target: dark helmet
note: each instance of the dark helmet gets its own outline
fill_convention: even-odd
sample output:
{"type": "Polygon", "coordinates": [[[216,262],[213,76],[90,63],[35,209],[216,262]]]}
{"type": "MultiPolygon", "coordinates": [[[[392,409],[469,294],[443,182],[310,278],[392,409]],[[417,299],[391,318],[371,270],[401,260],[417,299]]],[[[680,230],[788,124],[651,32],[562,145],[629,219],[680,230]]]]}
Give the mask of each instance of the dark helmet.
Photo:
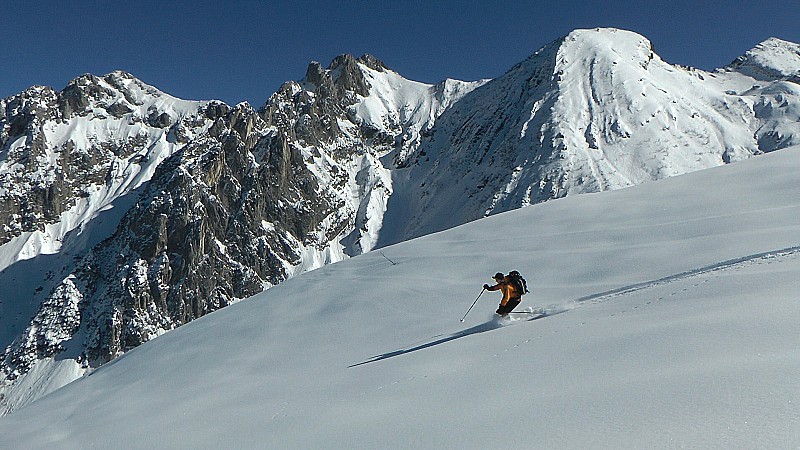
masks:
{"type": "Polygon", "coordinates": [[[503,274],[498,272],[494,275],[493,279],[498,280],[503,280],[505,278],[503,274]]]}

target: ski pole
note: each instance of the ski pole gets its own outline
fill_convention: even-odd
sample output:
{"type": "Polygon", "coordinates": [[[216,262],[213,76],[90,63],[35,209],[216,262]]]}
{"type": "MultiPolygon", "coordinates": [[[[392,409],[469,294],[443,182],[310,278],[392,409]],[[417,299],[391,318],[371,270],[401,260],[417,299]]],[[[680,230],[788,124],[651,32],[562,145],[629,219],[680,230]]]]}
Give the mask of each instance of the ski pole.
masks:
{"type": "Polygon", "coordinates": [[[466,317],[471,310],[475,305],[480,297],[485,291],[485,288],[483,288],[478,296],[465,314],[461,321],[463,323],[466,317]]]}

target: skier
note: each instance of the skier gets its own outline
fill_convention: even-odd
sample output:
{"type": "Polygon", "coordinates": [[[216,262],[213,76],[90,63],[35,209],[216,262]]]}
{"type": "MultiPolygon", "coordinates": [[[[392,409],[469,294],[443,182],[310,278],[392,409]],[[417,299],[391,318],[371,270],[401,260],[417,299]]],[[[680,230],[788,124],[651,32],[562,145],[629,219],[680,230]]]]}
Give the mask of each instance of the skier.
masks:
{"type": "Polygon", "coordinates": [[[504,276],[503,273],[496,273],[493,278],[498,283],[492,287],[485,283],[483,287],[485,290],[494,291],[499,290],[502,292],[503,296],[496,313],[502,317],[506,316],[509,313],[521,302],[521,297],[524,292],[518,283],[517,283],[509,276],[504,276]]]}

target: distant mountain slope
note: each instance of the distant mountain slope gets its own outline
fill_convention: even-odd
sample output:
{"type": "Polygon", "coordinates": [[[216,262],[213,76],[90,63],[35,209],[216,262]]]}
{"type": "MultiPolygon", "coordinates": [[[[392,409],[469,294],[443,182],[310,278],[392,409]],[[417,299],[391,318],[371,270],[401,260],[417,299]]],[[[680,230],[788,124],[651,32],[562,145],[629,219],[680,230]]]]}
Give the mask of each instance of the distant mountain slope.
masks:
{"type": "Polygon", "coordinates": [[[800,44],[790,42],[775,38],[770,38],[750,50],[729,65],[729,69],[742,73],[756,79],[771,81],[786,79],[796,82],[800,81],[800,44]]]}
{"type": "Polygon", "coordinates": [[[715,166],[800,143],[800,85],[788,78],[753,79],[744,68],[747,61],[758,61],[759,67],[779,67],[785,75],[800,70],[794,44],[771,40],[759,45],[735,67],[711,73],[665,63],[654,51],[651,42],[636,33],[614,29],[578,30],[547,46],[500,77],[475,90],[441,116],[429,140],[421,145],[408,168],[394,173],[403,186],[391,200],[386,222],[396,224],[392,235],[381,237],[384,244],[448,228],[486,215],[568,195],[616,189],[715,166]],[[760,51],[775,46],[783,50],[760,51]]]}
{"type": "Polygon", "coordinates": [[[205,131],[212,123],[218,102],[192,102],[174,98],[124,72],[115,72],[100,78],[88,74],[72,81],[59,93],[48,87],[33,87],[19,94],[0,101],[0,236],[0,243],[4,249],[0,262],[0,270],[20,259],[58,252],[65,236],[74,229],[85,225],[114,201],[147,181],[159,163],[179,148],[205,131]]]}

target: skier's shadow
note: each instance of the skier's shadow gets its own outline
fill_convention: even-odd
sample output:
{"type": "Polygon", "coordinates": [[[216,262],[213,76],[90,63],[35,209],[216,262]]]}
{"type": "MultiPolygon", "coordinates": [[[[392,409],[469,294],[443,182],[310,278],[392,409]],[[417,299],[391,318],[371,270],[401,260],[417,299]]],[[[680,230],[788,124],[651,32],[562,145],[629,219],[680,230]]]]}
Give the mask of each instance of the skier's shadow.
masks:
{"type": "MultiPolygon", "coordinates": [[[[368,360],[348,366],[350,368],[387,359],[421,350],[456,340],[461,338],[494,330],[506,326],[501,320],[496,318],[489,321],[461,331],[449,335],[432,341],[409,348],[394,351],[375,356],[368,360]]],[[[528,321],[536,320],[545,317],[545,313],[528,319],[528,321]]]]}

